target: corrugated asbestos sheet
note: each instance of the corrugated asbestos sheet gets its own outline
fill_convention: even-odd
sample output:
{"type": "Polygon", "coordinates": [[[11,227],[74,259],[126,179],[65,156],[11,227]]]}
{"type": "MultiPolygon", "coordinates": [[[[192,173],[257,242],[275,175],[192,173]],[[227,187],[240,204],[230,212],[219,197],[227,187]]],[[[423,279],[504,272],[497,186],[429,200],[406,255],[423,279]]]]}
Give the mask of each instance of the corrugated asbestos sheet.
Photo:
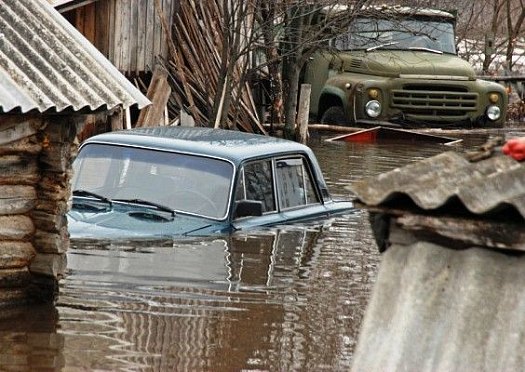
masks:
{"type": "Polygon", "coordinates": [[[83,111],[94,111],[98,109],[110,109],[119,105],[126,107],[136,104],[141,108],[149,103],[148,99],[143,95],[95,48],[70,24],[44,0],[0,0],[0,112],[26,113],[32,111],[44,112],[83,111]]]}
{"type": "Polygon", "coordinates": [[[431,243],[421,242],[408,246],[392,246],[382,255],[382,262],[361,330],[352,368],[353,372],[408,371],[420,372],[507,371],[525,371],[525,274],[525,255],[511,255],[479,248],[460,250],[447,249],[431,243]]]}
{"type": "Polygon", "coordinates": [[[418,207],[424,210],[436,210],[445,211],[463,207],[472,213],[479,215],[511,209],[515,209],[525,220],[525,166],[507,156],[495,155],[487,159],[477,162],[470,162],[458,153],[450,151],[379,175],[350,185],[350,190],[355,193],[358,199],[369,206],[390,206],[399,207],[406,203],[407,197],[418,207]]]}

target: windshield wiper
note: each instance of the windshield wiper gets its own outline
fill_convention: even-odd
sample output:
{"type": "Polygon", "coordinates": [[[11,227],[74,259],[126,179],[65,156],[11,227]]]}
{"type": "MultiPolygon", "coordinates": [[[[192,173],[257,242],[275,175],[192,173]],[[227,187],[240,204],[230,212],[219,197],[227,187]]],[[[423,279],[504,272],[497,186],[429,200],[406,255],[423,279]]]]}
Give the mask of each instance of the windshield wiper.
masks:
{"type": "Polygon", "coordinates": [[[367,48],[366,51],[367,52],[369,52],[378,49],[393,45],[395,45],[399,43],[398,41],[395,41],[391,42],[382,44],[367,48]]]}
{"type": "Polygon", "coordinates": [[[136,199],[113,199],[113,201],[118,202],[130,204],[135,204],[143,206],[152,207],[153,207],[161,211],[167,212],[171,214],[173,216],[175,216],[175,211],[171,208],[167,206],[153,202],[138,198],[134,198],[136,199]]]}
{"type": "Polygon", "coordinates": [[[424,47],[410,47],[407,49],[412,50],[425,51],[438,54],[443,54],[443,52],[438,50],[433,49],[424,47]]]}
{"type": "Polygon", "coordinates": [[[108,198],[106,197],[90,191],[78,189],[73,191],[73,196],[85,196],[93,198],[98,200],[99,201],[107,203],[111,206],[112,206],[112,201],[108,198]]]}

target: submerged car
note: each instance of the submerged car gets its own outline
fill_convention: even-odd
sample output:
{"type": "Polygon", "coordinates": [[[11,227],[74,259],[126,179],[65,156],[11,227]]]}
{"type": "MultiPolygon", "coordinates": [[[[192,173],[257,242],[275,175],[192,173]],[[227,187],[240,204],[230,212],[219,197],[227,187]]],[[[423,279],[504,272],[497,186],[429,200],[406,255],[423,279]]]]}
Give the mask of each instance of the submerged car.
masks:
{"type": "Polygon", "coordinates": [[[116,238],[198,236],[226,233],[253,227],[322,220],[352,210],[352,203],[348,201],[335,201],[331,198],[314,154],[308,147],[295,142],[266,136],[210,128],[156,127],[112,132],[91,137],[82,144],[73,166],[74,176],[72,181],[73,201],[68,217],[69,230],[72,238],[116,238]]]}

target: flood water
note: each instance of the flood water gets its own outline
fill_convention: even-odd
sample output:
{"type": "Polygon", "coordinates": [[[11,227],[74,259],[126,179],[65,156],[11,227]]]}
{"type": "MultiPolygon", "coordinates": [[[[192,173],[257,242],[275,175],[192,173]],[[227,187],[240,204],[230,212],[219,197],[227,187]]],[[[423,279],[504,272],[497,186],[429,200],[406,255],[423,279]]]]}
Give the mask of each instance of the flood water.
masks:
{"type": "MultiPolygon", "coordinates": [[[[58,302],[54,305],[18,309],[0,315],[0,371],[345,371],[350,368],[360,326],[373,285],[380,260],[368,223],[366,210],[358,210],[319,225],[284,227],[198,240],[133,242],[121,241],[102,242],[74,241],[68,254],[69,276],[61,282],[58,302]]],[[[361,144],[329,143],[316,139],[311,142],[333,196],[337,198],[351,198],[345,187],[352,182],[449,150],[446,146],[415,143],[361,144]]],[[[483,138],[462,146],[482,143],[483,138]]]]}

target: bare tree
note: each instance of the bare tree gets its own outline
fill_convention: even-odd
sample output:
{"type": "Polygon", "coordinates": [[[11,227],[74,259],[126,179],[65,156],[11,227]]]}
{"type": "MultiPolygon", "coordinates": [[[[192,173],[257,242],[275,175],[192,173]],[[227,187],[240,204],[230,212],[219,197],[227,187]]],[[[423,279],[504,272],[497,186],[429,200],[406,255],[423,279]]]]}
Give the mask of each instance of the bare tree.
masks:
{"type": "Polygon", "coordinates": [[[356,16],[368,11],[365,5],[372,4],[372,0],[324,0],[312,1],[290,0],[261,0],[259,4],[259,17],[267,60],[263,65],[268,67],[271,90],[273,117],[279,119],[284,118],[285,126],[284,134],[286,138],[295,138],[295,132],[296,112],[301,70],[310,57],[318,50],[326,46],[328,38],[333,37],[344,31],[356,16]]]}

